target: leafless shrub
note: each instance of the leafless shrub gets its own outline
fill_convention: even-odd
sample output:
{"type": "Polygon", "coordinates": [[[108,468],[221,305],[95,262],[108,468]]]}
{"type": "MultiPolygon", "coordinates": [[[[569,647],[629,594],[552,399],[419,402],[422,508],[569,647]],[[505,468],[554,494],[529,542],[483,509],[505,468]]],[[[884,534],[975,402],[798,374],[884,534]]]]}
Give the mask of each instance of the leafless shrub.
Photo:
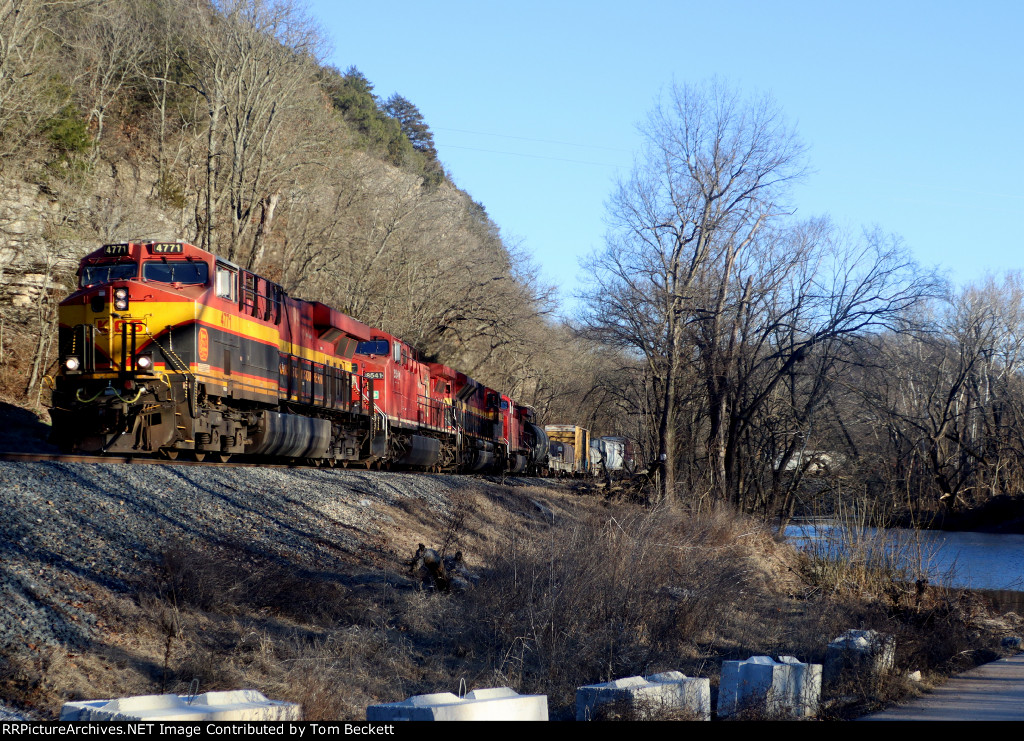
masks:
{"type": "Polygon", "coordinates": [[[897,662],[909,668],[946,674],[964,670],[977,664],[997,658],[997,654],[978,640],[980,632],[977,619],[985,610],[981,597],[967,590],[932,588],[920,605],[894,610],[894,616],[897,620],[897,662]]]}
{"type": "Polygon", "coordinates": [[[905,674],[889,673],[872,673],[864,672],[856,674],[850,673],[846,674],[837,682],[823,688],[823,700],[819,709],[819,717],[823,720],[847,720],[878,710],[905,699],[915,691],[905,674]]]}
{"type": "Polygon", "coordinates": [[[449,507],[443,518],[444,532],[440,553],[442,557],[451,555],[459,548],[465,529],[467,519],[472,512],[472,502],[469,496],[461,492],[453,492],[450,498],[449,507]]]}
{"type": "Polygon", "coordinates": [[[478,626],[471,640],[485,651],[495,674],[525,689],[540,689],[566,704],[577,686],[643,672],[651,665],[713,636],[717,620],[728,610],[743,569],[728,548],[709,559],[697,551],[700,538],[679,528],[679,521],[668,512],[619,509],[549,530],[530,541],[512,538],[500,544],[478,589],[471,593],[467,626],[478,626]]]}

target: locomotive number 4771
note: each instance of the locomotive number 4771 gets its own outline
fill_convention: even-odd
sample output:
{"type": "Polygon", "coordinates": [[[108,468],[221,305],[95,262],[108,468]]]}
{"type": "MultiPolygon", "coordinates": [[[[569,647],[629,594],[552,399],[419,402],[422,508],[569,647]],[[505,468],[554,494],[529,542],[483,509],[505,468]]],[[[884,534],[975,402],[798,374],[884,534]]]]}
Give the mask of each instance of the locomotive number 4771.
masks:
{"type": "Polygon", "coordinates": [[[446,365],[428,361],[400,338],[370,327],[324,304],[289,297],[281,286],[183,241],[106,244],[81,260],[78,289],[61,303],[59,313],[60,367],[55,381],[51,413],[56,441],[67,450],[92,453],[157,454],[173,459],[184,451],[194,458],[244,456],[306,460],[320,465],[386,464],[452,471],[496,471],[545,473],[548,465],[548,440],[532,409],[446,365]]]}

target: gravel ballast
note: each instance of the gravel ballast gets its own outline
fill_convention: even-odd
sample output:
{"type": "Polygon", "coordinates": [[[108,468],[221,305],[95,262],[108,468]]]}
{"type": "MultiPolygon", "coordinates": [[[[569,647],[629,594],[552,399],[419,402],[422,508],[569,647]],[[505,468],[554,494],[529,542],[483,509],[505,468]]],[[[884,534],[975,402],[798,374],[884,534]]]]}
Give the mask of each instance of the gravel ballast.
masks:
{"type": "Polygon", "coordinates": [[[156,569],[169,546],[224,546],[253,553],[287,567],[313,571],[338,570],[341,558],[364,560],[384,556],[392,520],[386,509],[405,500],[417,500],[435,512],[444,510],[453,492],[478,482],[465,477],[340,470],[164,465],[91,464],[52,462],[28,463],[0,462],[0,650],[13,646],[81,645],[103,627],[93,600],[108,593],[133,594],[141,575],[156,569]]]}

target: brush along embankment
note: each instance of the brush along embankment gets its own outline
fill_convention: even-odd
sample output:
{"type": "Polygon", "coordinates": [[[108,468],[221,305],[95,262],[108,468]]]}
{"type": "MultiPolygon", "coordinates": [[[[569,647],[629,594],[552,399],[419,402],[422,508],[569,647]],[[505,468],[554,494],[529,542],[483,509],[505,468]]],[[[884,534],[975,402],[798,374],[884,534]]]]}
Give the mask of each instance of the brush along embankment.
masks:
{"type": "MultiPolygon", "coordinates": [[[[366,705],[422,693],[501,685],[549,695],[553,718],[569,716],[576,685],[672,668],[717,679],[721,660],[757,654],[786,654],[821,662],[827,641],[849,627],[869,627],[897,634],[900,669],[941,673],[993,655],[989,649],[1014,625],[989,621],[969,595],[925,595],[893,585],[880,590],[830,571],[810,571],[791,547],[776,543],[760,523],[719,511],[694,516],[668,507],[645,509],[543,481],[342,471],[0,462],[0,698],[38,718],[53,718],[64,700],[176,691],[251,688],[302,704],[308,719],[361,719],[366,705]],[[421,543],[461,562],[451,591],[436,590],[408,565],[421,543]]],[[[843,688],[824,710],[833,716],[853,713],[912,690],[908,681],[895,677],[879,685],[843,688]]]]}

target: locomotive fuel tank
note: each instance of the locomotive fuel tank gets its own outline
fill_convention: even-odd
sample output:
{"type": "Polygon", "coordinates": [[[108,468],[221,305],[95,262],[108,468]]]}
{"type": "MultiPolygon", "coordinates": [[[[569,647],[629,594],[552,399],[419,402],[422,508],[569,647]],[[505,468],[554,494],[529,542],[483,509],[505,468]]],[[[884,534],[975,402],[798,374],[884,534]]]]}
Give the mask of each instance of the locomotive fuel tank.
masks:
{"type": "Polygon", "coordinates": [[[438,439],[413,434],[410,438],[410,445],[403,455],[397,459],[396,464],[421,467],[430,467],[436,465],[440,457],[441,444],[438,439]]]}
{"type": "Polygon", "coordinates": [[[323,458],[327,457],[331,439],[331,423],[327,420],[269,411],[263,411],[257,415],[256,424],[249,429],[251,444],[246,453],[283,457],[306,458],[323,458]]]}

